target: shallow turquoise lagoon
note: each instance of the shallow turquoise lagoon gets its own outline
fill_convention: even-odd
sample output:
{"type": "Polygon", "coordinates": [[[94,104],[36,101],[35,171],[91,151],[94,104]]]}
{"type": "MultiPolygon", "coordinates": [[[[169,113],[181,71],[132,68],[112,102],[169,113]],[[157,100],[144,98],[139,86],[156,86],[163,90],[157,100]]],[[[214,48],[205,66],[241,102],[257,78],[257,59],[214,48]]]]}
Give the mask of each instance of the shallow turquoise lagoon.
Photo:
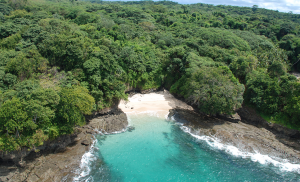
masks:
{"type": "Polygon", "coordinates": [[[140,114],[136,115],[129,115],[130,125],[136,128],[133,130],[118,134],[98,136],[93,149],[83,157],[81,176],[77,177],[75,181],[120,181],[124,182],[169,181],[208,181],[212,182],[216,181],[260,181],[264,182],[269,181],[300,181],[300,175],[296,172],[285,171],[269,163],[263,164],[258,162],[254,162],[249,158],[245,158],[231,155],[224,151],[211,146],[206,141],[197,139],[188,133],[184,132],[176,122],[170,121],[147,114],[140,114]]]}

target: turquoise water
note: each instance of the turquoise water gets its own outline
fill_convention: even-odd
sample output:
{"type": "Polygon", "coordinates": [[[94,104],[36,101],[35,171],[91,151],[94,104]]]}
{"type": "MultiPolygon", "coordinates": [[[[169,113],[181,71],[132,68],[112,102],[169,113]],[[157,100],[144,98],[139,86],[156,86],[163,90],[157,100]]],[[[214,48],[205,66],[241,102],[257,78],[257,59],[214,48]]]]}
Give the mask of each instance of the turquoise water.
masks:
{"type": "Polygon", "coordinates": [[[129,115],[130,125],[135,127],[134,130],[112,135],[97,136],[95,147],[83,158],[83,162],[81,175],[74,181],[118,181],[131,182],[160,181],[243,181],[300,181],[300,175],[296,172],[292,172],[284,171],[270,163],[262,164],[258,162],[254,162],[249,158],[238,157],[211,146],[204,140],[200,140],[183,131],[174,121],[170,121],[146,114],[141,114],[137,115],[129,115]]]}

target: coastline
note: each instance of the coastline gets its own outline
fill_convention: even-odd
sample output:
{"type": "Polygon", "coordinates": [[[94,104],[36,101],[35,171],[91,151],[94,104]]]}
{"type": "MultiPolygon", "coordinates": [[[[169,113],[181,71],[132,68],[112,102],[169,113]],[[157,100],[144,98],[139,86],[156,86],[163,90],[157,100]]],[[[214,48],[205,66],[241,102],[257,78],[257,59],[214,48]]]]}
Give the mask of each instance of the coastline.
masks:
{"type": "Polygon", "coordinates": [[[251,160],[263,164],[271,164],[285,171],[294,171],[300,174],[300,152],[299,150],[300,142],[299,138],[290,137],[282,132],[280,133],[273,130],[269,130],[264,127],[258,127],[253,123],[243,120],[245,116],[243,116],[241,120],[237,122],[230,122],[230,121],[214,117],[210,117],[202,115],[194,111],[176,108],[171,110],[168,117],[173,119],[177,122],[181,123],[181,128],[184,132],[188,133],[197,139],[206,141],[210,145],[215,148],[222,150],[232,155],[245,158],[251,158],[251,160]]]}
{"type": "Polygon", "coordinates": [[[0,181],[72,181],[76,176],[80,175],[80,166],[85,156],[93,146],[94,134],[108,134],[123,131],[127,128],[128,123],[126,115],[148,112],[156,112],[157,116],[163,118],[167,116],[176,120],[176,122],[182,122],[182,130],[192,135],[197,138],[201,137],[208,141],[215,140],[219,142],[220,150],[227,150],[234,155],[225,145],[234,147],[242,154],[247,153],[248,157],[255,153],[267,157],[271,156],[272,160],[278,158],[278,163],[287,161],[296,165],[300,164],[300,142],[299,138],[292,139],[288,134],[283,132],[279,134],[274,132],[269,128],[258,118],[254,117],[255,113],[250,112],[252,122],[245,113],[245,108],[237,112],[241,117],[233,121],[225,118],[209,117],[195,112],[193,108],[184,102],[177,99],[165,89],[164,91],[154,92],[146,94],[135,94],[126,101],[122,100],[116,104],[113,108],[109,109],[104,113],[100,113],[89,118],[86,125],[77,128],[74,135],[67,137],[60,137],[51,143],[46,143],[43,149],[37,153],[33,152],[25,158],[26,163],[21,168],[10,164],[4,165],[0,165],[0,181]],[[57,148],[59,142],[62,142],[61,146],[57,148]],[[54,149],[50,150],[51,144],[54,149]],[[209,139],[204,137],[210,137],[209,139]]]}
{"type": "Polygon", "coordinates": [[[233,155],[250,158],[261,163],[271,163],[285,170],[295,170],[300,174],[300,141],[299,132],[274,124],[270,124],[258,115],[255,111],[245,106],[238,110],[237,113],[232,116],[225,116],[209,117],[197,112],[190,106],[184,102],[177,99],[167,91],[158,92],[149,94],[137,94],[133,96],[127,101],[120,101],[119,108],[121,109],[127,114],[139,113],[149,111],[156,111],[159,117],[163,117],[167,115],[169,119],[172,118],[178,122],[182,122],[182,130],[192,135],[197,138],[210,138],[207,142],[211,139],[217,141],[216,148],[227,151],[233,155]]]}
{"type": "Polygon", "coordinates": [[[237,113],[232,116],[221,116],[211,117],[198,113],[190,106],[184,102],[177,99],[167,91],[161,91],[156,93],[144,94],[136,94],[129,98],[128,101],[121,101],[118,107],[128,114],[140,113],[148,111],[156,111],[159,117],[165,117],[167,114],[169,119],[173,117],[178,122],[182,122],[184,131],[189,133],[195,137],[208,137],[211,139],[216,140],[220,144],[217,148],[227,151],[233,155],[249,158],[254,161],[262,163],[269,163],[288,171],[291,170],[295,170],[300,174],[300,142],[299,131],[289,129],[276,124],[270,124],[258,115],[255,111],[245,106],[238,110],[237,113]]]}
{"type": "Polygon", "coordinates": [[[45,181],[73,181],[74,177],[78,175],[78,170],[80,166],[83,156],[93,147],[94,137],[95,134],[107,133],[112,133],[118,131],[123,130],[127,127],[128,123],[126,115],[120,110],[116,108],[112,108],[104,115],[93,116],[93,118],[88,119],[87,124],[81,127],[74,128],[74,134],[61,136],[54,140],[44,142],[44,145],[37,147],[41,151],[37,152],[31,151],[24,157],[22,166],[17,166],[11,158],[18,158],[17,153],[12,153],[9,155],[1,155],[7,158],[0,166],[0,181],[10,182],[26,181],[30,182],[45,181]]]}

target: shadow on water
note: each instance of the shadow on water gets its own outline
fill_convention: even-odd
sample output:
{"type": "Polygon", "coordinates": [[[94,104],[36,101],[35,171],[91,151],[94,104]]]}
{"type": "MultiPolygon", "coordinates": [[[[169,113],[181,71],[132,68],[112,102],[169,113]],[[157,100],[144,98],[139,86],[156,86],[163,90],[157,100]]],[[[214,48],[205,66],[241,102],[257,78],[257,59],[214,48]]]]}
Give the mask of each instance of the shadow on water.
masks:
{"type": "Polygon", "coordinates": [[[189,135],[185,133],[180,129],[178,125],[171,125],[171,132],[169,135],[172,141],[169,142],[171,142],[175,145],[179,152],[178,151],[177,155],[171,156],[165,159],[165,163],[169,165],[173,166],[183,171],[187,172],[192,171],[195,169],[195,165],[200,159],[194,142],[192,142],[193,138],[189,135]]]}
{"type": "Polygon", "coordinates": [[[169,134],[167,132],[163,132],[164,138],[168,140],[169,140],[169,134]]]}

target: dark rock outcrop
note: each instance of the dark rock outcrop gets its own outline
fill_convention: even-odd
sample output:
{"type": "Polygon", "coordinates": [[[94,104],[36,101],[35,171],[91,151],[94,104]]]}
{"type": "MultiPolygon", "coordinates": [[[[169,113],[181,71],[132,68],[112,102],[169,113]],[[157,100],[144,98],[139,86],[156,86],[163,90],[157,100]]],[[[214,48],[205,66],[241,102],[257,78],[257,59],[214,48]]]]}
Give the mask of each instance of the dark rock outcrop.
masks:
{"type": "MultiPolygon", "coordinates": [[[[74,134],[68,135],[63,135],[59,137],[54,140],[51,140],[45,141],[43,145],[41,146],[36,147],[36,149],[32,150],[27,149],[29,148],[22,148],[22,149],[18,151],[6,152],[0,152],[0,158],[3,162],[4,163],[7,161],[11,161],[18,166],[22,167],[24,164],[23,158],[25,158],[32,153],[34,153],[39,150],[39,154],[41,150],[44,153],[57,153],[63,151],[64,151],[65,148],[74,141],[77,136],[77,135],[76,131],[74,134]]],[[[0,165],[2,164],[1,162],[0,165]]]]}
{"type": "Polygon", "coordinates": [[[239,114],[235,113],[236,114],[228,115],[223,115],[225,114],[221,115],[217,115],[216,117],[230,122],[237,123],[240,121],[241,121],[241,116],[240,118],[239,114]]]}
{"type": "MultiPolygon", "coordinates": [[[[39,147],[41,151],[30,151],[30,153],[23,157],[21,162],[24,163],[22,167],[17,166],[13,164],[8,166],[1,164],[0,167],[0,181],[11,181],[15,182],[22,181],[60,181],[64,177],[68,175],[68,178],[70,179],[75,175],[69,171],[75,170],[79,165],[82,156],[90,147],[81,145],[80,141],[84,140],[88,143],[92,143],[93,136],[89,134],[85,134],[78,131],[72,135],[66,135],[58,137],[56,140],[44,142],[44,145],[39,147]]],[[[17,157],[19,156],[5,155],[11,157],[17,157]]],[[[18,158],[12,158],[15,160],[18,158]]]]}
{"type": "Polygon", "coordinates": [[[120,131],[126,128],[128,124],[127,117],[125,113],[119,109],[117,109],[112,113],[94,118],[90,120],[89,119],[89,124],[88,126],[101,132],[105,134],[108,133],[117,132],[115,131],[120,131]]]}
{"type": "MultiPolygon", "coordinates": [[[[300,131],[295,130],[287,128],[275,123],[270,123],[265,120],[260,116],[256,113],[255,109],[243,105],[243,107],[238,110],[237,111],[240,116],[243,120],[245,122],[249,124],[251,124],[258,127],[262,127],[267,129],[278,134],[281,134],[287,137],[291,138],[300,139],[300,131]]],[[[300,149],[300,148],[298,149],[299,151],[300,149]]]]}
{"type": "Polygon", "coordinates": [[[90,144],[90,141],[86,140],[81,141],[81,144],[87,146],[91,145],[90,144]]]}
{"type": "Polygon", "coordinates": [[[254,109],[246,106],[243,106],[242,108],[237,111],[240,116],[245,123],[253,125],[260,128],[264,128],[269,131],[276,135],[276,139],[288,146],[291,147],[296,150],[300,151],[300,131],[295,130],[287,128],[275,123],[270,123],[265,120],[260,116],[258,115],[254,109]]]}

